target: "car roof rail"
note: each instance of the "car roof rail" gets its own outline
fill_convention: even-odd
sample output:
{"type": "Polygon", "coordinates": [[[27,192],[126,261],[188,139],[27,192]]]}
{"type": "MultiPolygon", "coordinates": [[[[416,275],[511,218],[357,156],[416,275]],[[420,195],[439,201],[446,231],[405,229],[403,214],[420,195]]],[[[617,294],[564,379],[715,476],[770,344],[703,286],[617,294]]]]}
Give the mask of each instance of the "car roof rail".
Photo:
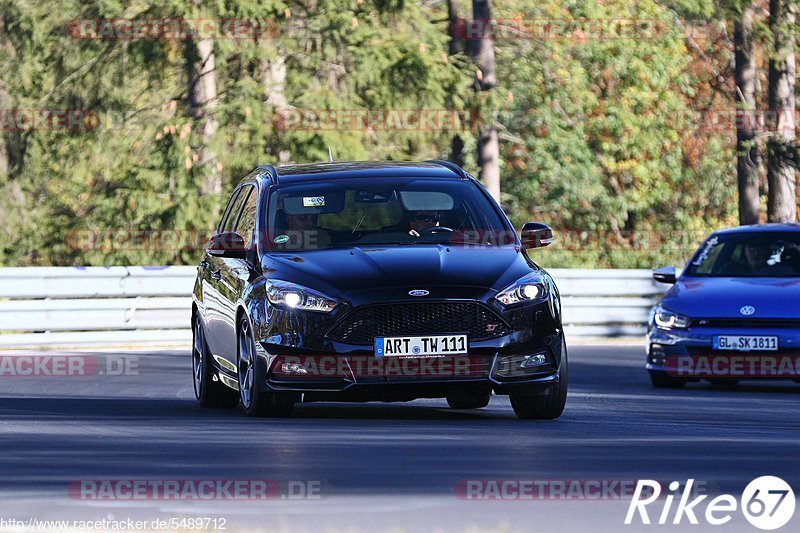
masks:
{"type": "Polygon", "coordinates": [[[454,163],[449,161],[441,160],[426,160],[425,162],[434,164],[442,166],[449,169],[463,179],[469,179],[469,177],[464,170],[454,163]]]}
{"type": "Polygon", "coordinates": [[[258,168],[266,171],[270,178],[273,183],[277,185],[279,180],[278,179],[278,175],[277,171],[274,166],[270,165],[260,165],[258,168]]]}

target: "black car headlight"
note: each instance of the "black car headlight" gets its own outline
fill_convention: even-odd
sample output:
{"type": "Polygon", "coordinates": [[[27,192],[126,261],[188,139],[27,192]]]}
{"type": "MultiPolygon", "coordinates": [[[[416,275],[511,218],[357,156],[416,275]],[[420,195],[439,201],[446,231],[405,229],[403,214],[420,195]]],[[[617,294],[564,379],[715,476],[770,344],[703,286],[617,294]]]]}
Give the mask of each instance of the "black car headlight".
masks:
{"type": "Polygon", "coordinates": [[[658,327],[665,329],[684,329],[689,326],[691,319],[683,315],[671,311],[658,304],[653,310],[652,315],[652,322],[658,327]]]}
{"type": "Polygon", "coordinates": [[[315,290],[286,281],[270,279],[266,283],[266,292],[268,300],[271,304],[291,309],[329,313],[336,307],[337,301],[315,290]]]}
{"type": "Polygon", "coordinates": [[[540,275],[532,273],[518,280],[514,283],[499,292],[495,297],[502,305],[508,306],[523,302],[528,302],[543,301],[547,299],[548,295],[547,287],[540,275]]]}

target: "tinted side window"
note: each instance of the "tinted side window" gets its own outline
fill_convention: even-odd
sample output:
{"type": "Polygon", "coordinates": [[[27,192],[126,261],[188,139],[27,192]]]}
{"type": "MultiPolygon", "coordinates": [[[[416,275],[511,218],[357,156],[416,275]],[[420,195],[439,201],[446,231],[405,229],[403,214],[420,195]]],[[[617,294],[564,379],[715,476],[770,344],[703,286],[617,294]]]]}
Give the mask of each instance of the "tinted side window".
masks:
{"type": "Polygon", "coordinates": [[[217,226],[217,233],[221,233],[232,210],[232,208],[238,197],[241,189],[235,190],[230,199],[219,223],[217,226]]]}
{"type": "Polygon", "coordinates": [[[252,242],[253,232],[255,227],[257,206],[258,206],[258,193],[253,187],[249,187],[252,191],[247,199],[235,230],[244,238],[246,248],[250,247],[252,242]]]}
{"type": "Polygon", "coordinates": [[[241,209],[252,187],[252,186],[242,187],[241,191],[234,202],[230,211],[227,216],[222,229],[222,232],[230,232],[235,230],[241,209]]]}

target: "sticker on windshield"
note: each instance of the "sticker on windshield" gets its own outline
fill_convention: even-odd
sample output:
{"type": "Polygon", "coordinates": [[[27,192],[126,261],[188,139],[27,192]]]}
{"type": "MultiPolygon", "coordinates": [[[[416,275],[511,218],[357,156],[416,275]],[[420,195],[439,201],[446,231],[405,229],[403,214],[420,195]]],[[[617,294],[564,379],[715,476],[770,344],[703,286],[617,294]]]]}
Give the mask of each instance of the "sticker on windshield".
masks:
{"type": "Polygon", "coordinates": [[[288,235],[279,235],[274,238],[274,243],[278,244],[282,244],[288,242],[290,239],[288,235]]]}
{"type": "Polygon", "coordinates": [[[766,261],[768,266],[774,266],[782,262],[782,256],[784,252],[785,248],[784,246],[780,246],[773,250],[770,258],[766,261]]]}
{"type": "Polygon", "coordinates": [[[714,237],[708,240],[704,248],[695,261],[693,261],[693,266],[698,266],[702,264],[708,257],[713,249],[718,245],[719,241],[718,237],[714,237]]]}
{"type": "Polygon", "coordinates": [[[325,206],[325,196],[316,196],[314,197],[303,197],[303,207],[321,207],[325,206]]]}

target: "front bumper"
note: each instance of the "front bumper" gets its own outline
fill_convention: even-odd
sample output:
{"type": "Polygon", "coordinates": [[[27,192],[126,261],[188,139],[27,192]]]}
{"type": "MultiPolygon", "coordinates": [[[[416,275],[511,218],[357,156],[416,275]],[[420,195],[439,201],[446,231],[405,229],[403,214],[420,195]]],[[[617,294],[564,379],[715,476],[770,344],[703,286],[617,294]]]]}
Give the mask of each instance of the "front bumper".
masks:
{"type": "MultiPolygon", "coordinates": [[[[493,338],[469,338],[468,355],[428,358],[376,357],[373,344],[348,344],[332,332],[358,308],[340,309],[329,315],[288,310],[270,306],[255,323],[259,324],[257,350],[265,370],[264,387],[274,392],[303,393],[307,399],[319,396],[341,399],[411,399],[421,397],[443,397],[451,390],[464,388],[490,390],[502,395],[517,391],[528,393],[547,388],[559,380],[564,340],[557,308],[550,300],[504,309],[480,299],[452,298],[427,303],[467,303],[485,307],[499,319],[493,338]],[[528,367],[521,366],[525,357],[543,355],[544,364],[528,367]]],[[[421,332],[412,330],[418,324],[399,335],[455,334],[459,331],[421,332]]],[[[410,302],[380,302],[381,304],[402,305],[410,302]]]]}
{"type": "Polygon", "coordinates": [[[531,353],[526,352],[514,354],[496,352],[485,355],[407,358],[397,357],[377,357],[373,354],[304,354],[288,355],[284,352],[270,354],[267,349],[272,347],[262,345],[260,351],[268,362],[265,384],[268,389],[277,392],[328,393],[348,393],[341,396],[364,397],[368,399],[380,399],[384,397],[442,397],[452,390],[468,388],[493,390],[498,394],[507,394],[524,388],[529,391],[538,388],[545,389],[560,379],[559,362],[561,358],[561,334],[549,345],[543,345],[531,353]],[[543,354],[547,363],[527,369],[520,366],[527,356],[543,354]]]}
{"type": "Polygon", "coordinates": [[[646,368],[651,374],[689,380],[708,379],[712,380],[741,379],[786,379],[797,380],[800,376],[800,330],[772,328],[718,328],[696,327],[668,330],[651,326],[647,338],[648,342],[646,368]],[[716,350],[713,346],[713,337],[721,335],[744,336],[773,336],[778,338],[778,351],[748,351],[716,350]]]}

